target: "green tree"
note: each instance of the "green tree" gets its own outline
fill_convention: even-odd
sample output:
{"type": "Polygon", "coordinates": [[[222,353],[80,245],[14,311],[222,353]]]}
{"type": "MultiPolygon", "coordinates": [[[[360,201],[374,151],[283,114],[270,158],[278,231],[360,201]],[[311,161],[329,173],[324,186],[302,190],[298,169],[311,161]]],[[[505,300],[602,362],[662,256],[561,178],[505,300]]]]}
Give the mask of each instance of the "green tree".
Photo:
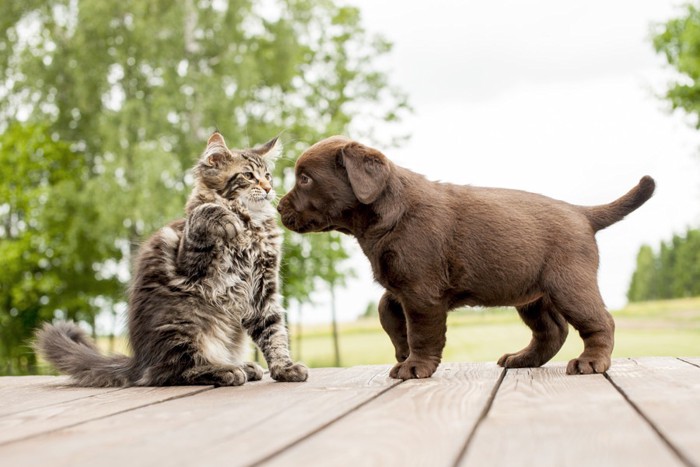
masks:
{"type": "Polygon", "coordinates": [[[687,297],[700,295],[700,287],[698,284],[700,281],[700,230],[688,230],[684,237],[674,236],[673,244],[673,248],[676,252],[674,264],[670,274],[673,279],[672,293],[674,297],[687,297]]]}
{"type": "MultiPolygon", "coordinates": [[[[655,26],[652,38],[655,50],[664,56],[668,64],[678,72],[676,79],[669,84],[664,96],[674,110],[680,109],[692,117],[696,128],[700,129],[700,6],[697,1],[685,4],[680,15],[666,22],[655,26]]],[[[700,240],[698,231],[689,229],[684,238],[675,234],[669,243],[662,242],[658,255],[654,255],[653,265],[650,258],[651,250],[643,246],[638,257],[637,268],[628,293],[629,300],[646,300],[658,298],[674,298],[700,294],[700,240]]]]}
{"type": "Polygon", "coordinates": [[[654,253],[651,247],[646,245],[641,247],[637,257],[637,266],[633,276],[627,296],[630,301],[639,301],[688,297],[700,295],[700,230],[694,229],[688,229],[684,236],[674,235],[670,242],[661,242],[658,254],[654,253]]]}
{"type": "Polygon", "coordinates": [[[627,295],[628,300],[632,302],[651,300],[658,298],[658,289],[657,285],[658,277],[658,262],[651,247],[647,245],[642,245],[637,256],[636,269],[633,274],[630,286],[627,295]]]}
{"type": "MultiPolygon", "coordinates": [[[[186,174],[211,131],[221,129],[231,147],[243,147],[262,142],[281,132],[287,150],[275,173],[280,191],[291,185],[293,158],[309,144],[327,135],[351,131],[353,122],[361,120],[364,128],[372,128],[371,121],[396,121],[406,106],[405,97],[390,86],[384,73],[375,69],[375,59],[390,50],[390,44],[363,31],[358,10],[327,0],[279,0],[262,3],[249,0],[212,1],[62,0],[0,3],[0,132],[19,120],[32,125],[46,125],[59,141],[67,141],[83,162],[74,175],[81,183],[74,197],[90,200],[89,209],[77,210],[62,221],[80,226],[82,238],[66,236],[63,241],[77,245],[73,252],[89,274],[103,280],[105,288],[98,294],[87,288],[77,317],[92,322],[101,305],[108,309],[124,290],[124,274],[139,243],[167,220],[181,215],[189,178],[186,174]],[[95,254],[81,252],[94,246],[95,254]]],[[[333,285],[338,283],[334,270],[311,258],[327,256],[338,259],[332,241],[286,234],[282,292],[286,302],[305,300],[319,278],[333,285]]],[[[52,304],[40,304],[42,319],[49,319],[58,309],[52,304]]],[[[58,206],[56,213],[58,227],[64,214],[58,206]]],[[[34,280],[28,280],[27,289],[38,287],[34,280]]],[[[9,204],[0,199],[2,210],[9,204]]]]}
{"type": "Polygon", "coordinates": [[[348,255],[342,245],[342,237],[337,233],[334,232],[328,235],[316,236],[313,240],[312,247],[315,252],[311,257],[314,262],[322,280],[327,283],[330,294],[331,304],[331,321],[334,352],[334,363],[336,367],[341,366],[341,355],[338,330],[336,291],[337,287],[344,285],[347,276],[354,272],[341,269],[340,263],[347,259],[348,255]]]}
{"type": "Polygon", "coordinates": [[[0,138],[0,201],[0,258],[4,259],[0,272],[0,349],[1,373],[20,373],[34,370],[35,358],[26,345],[34,328],[43,320],[51,319],[55,314],[72,319],[85,320],[94,325],[94,314],[88,312],[100,300],[111,300],[120,286],[114,275],[96,274],[94,266],[106,256],[115,254],[114,245],[99,239],[105,232],[100,221],[100,214],[86,188],[88,180],[84,177],[85,157],[65,142],[57,141],[47,127],[15,124],[8,128],[0,138]]]}
{"type": "Polygon", "coordinates": [[[684,12],[680,17],[672,19],[665,23],[656,25],[653,35],[653,44],[657,52],[663,55],[669,64],[679,73],[679,77],[669,85],[664,97],[670,102],[673,109],[681,109],[693,117],[695,126],[700,129],[700,59],[700,10],[696,3],[688,3],[684,8],[684,12]]]}

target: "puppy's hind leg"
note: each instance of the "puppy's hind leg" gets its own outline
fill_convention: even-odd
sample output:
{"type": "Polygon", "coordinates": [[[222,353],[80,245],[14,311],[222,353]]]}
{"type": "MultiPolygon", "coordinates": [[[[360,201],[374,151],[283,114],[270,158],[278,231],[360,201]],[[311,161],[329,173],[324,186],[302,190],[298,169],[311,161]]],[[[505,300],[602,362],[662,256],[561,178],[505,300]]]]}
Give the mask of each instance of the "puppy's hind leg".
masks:
{"type": "Polygon", "coordinates": [[[532,338],[529,344],[518,352],[505,354],[498,361],[498,365],[508,368],[539,367],[551,359],[561,348],[566,339],[568,332],[568,324],[564,318],[553,306],[547,298],[543,297],[534,302],[516,308],[521,318],[532,331],[532,338]]]}
{"type": "Polygon", "coordinates": [[[388,334],[395,349],[395,355],[398,362],[403,362],[409,355],[409,350],[407,334],[407,327],[406,318],[402,306],[391,293],[387,291],[381,298],[378,306],[378,310],[380,322],[384,330],[388,334]]]}
{"type": "Polygon", "coordinates": [[[606,309],[598,288],[595,273],[579,274],[575,277],[570,277],[557,288],[550,291],[550,296],[556,307],[570,324],[578,331],[584,343],[584,350],[579,357],[570,361],[567,366],[567,374],[583,374],[602,373],[608,370],[611,364],[611,356],[614,345],[614,331],[615,327],[613,319],[606,309]]]}

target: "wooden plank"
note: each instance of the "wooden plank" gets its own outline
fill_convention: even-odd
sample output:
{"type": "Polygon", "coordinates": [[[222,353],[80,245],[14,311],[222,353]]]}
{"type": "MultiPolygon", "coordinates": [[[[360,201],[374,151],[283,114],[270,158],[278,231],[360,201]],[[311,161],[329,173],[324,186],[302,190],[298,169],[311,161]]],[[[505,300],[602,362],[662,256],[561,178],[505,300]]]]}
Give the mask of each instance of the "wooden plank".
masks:
{"type": "Polygon", "coordinates": [[[558,466],[577,465],[613,466],[626,465],[657,465],[670,466],[683,465],[652,429],[603,375],[565,376],[565,366],[559,363],[542,368],[509,370],[487,415],[480,424],[464,457],[459,465],[468,466],[501,465],[506,466],[545,465],[558,466]]]}
{"type": "Polygon", "coordinates": [[[636,358],[615,364],[608,373],[611,380],[668,441],[679,453],[681,457],[688,463],[700,465],[700,368],[675,358],[636,358]]]}
{"type": "Polygon", "coordinates": [[[10,387],[26,386],[41,383],[55,382],[55,384],[68,384],[69,377],[65,376],[56,376],[42,375],[36,376],[8,376],[0,377],[0,389],[10,387]]]}
{"type": "MultiPolygon", "coordinates": [[[[10,384],[4,384],[0,386],[0,400],[2,404],[0,408],[0,418],[5,416],[69,401],[81,399],[119,390],[118,388],[84,388],[68,385],[70,379],[67,377],[41,376],[39,377],[23,377],[14,381],[10,384]]],[[[0,377],[0,381],[5,379],[0,377]]]]}
{"type": "Polygon", "coordinates": [[[184,387],[149,388],[141,387],[107,391],[90,396],[23,411],[0,418],[0,458],[2,458],[3,446],[14,441],[69,427],[107,416],[164,401],[200,392],[209,388],[205,386],[186,386],[184,387]]]}
{"type": "Polygon", "coordinates": [[[225,465],[246,465],[303,437],[396,384],[396,380],[387,377],[389,366],[380,366],[340,369],[313,369],[307,383],[275,383],[267,376],[261,381],[234,388],[219,388],[189,397],[151,406],[82,424],[31,439],[10,444],[0,448],[0,458],[9,465],[20,463],[39,452],[50,452],[51,466],[109,465],[120,466],[189,464],[194,465],[203,460],[204,452],[207,464],[213,464],[215,459],[225,459],[225,465]]]}
{"type": "Polygon", "coordinates": [[[354,466],[453,465],[488,400],[493,389],[503,370],[492,364],[442,364],[431,379],[406,381],[318,433],[284,451],[279,455],[265,462],[264,466],[312,465],[354,466]]]}
{"type": "Polygon", "coordinates": [[[284,449],[354,410],[400,384],[399,380],[392,379],[388,375],[391,366],[365,366],[347,369],[331,381],[328,385],[316,390],[299,392],[294,399],[283,404],[283,409],[240,433],[234,438],[207,448],[207,461],[215,465],[224,465],[229,464],[232,450],[238,452],[235,462],[241,465],[249,465],[265,459],[270,454],[284,449]]]}

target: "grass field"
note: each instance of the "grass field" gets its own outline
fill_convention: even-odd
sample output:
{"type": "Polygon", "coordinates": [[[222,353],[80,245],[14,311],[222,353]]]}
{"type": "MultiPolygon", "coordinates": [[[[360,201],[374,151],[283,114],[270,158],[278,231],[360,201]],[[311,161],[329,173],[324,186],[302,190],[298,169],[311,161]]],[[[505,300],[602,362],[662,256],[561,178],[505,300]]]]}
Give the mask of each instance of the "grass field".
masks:
{"type": "MultiPolygon", "coordinates": [[[[700,356],[700,298],[674,300],[631,304],[624,309],[612,312],[616,322],[616,341],[613,357],[658,356],[700,356]]],[[[529,342],[531,335],[528,328],[522,323],[514,309],[486,309],[482,310],[463,310],[452,312],[448,318],[447,342],[443,360],[464,362],[495,361],[504,353],[519,350],[529,342]]],[[[393,346],[374,317],[339,325],[341,366],[366,364],[394,363],[393,346]]],[[[329,325],[317,325],[312,327],[302,328],[301,341],[299,345],[297,328],[293,325],[291,330],[293,355],[313,367],[334,365],[333,345],[329,325]]],[[[554,361],[566,361],[580,354],[583,347],[581,339],[574,330],[570,329],[569,337],[561,351],[555,356],[554,361]]]]}
{"type": "MultiPolygon", "coordinates": [[[[612,312],[616,322],[616,342],[613,357],[660,356],[700,356],[700,297],[694,298],[632,304],[623,309],[612,312]]],[[[515,309],[485,309],[481,310],[462,310],[449,313],[447,340],[443,361],[466,362],[495,361],[504,353],[519,350],[529,342],[530,331],[520,320],[515,309]]],[[[394,351],[388,337],[381,328],[377,317],[339,324],[341,367],[366,364],[386,364],[394,362],[394,351]]],[[[290,331],[293,357],[313,367],[335,366],[330,324],[302,327],[301,340],[297,325],[292,325],[290,331]]],[[[582,342],[577,333],[571,329],[566,344],[553,360],[566,361],[578,355],[582,349],[582,342]]],[[[114,347],[114,351],[125,352],[125,339],[117,338],[114,347]]],[[[98,342],[102,348],[108,349],[109,345],[105,337],[98,342]]]]}

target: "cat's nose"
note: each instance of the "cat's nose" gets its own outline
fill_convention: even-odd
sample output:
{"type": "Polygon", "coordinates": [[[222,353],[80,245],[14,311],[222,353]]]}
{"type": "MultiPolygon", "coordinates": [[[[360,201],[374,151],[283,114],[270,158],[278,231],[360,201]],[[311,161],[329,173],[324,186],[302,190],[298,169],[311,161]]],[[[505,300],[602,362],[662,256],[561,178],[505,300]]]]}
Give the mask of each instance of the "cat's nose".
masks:
{"type": "Polygon", "coordinates": [[[269,193],[271,189],[272,188],[270,183],[269,182],[265,180],[261,180],[259,183],[259,187],[263,189],[266,193],[269,193]]]}

